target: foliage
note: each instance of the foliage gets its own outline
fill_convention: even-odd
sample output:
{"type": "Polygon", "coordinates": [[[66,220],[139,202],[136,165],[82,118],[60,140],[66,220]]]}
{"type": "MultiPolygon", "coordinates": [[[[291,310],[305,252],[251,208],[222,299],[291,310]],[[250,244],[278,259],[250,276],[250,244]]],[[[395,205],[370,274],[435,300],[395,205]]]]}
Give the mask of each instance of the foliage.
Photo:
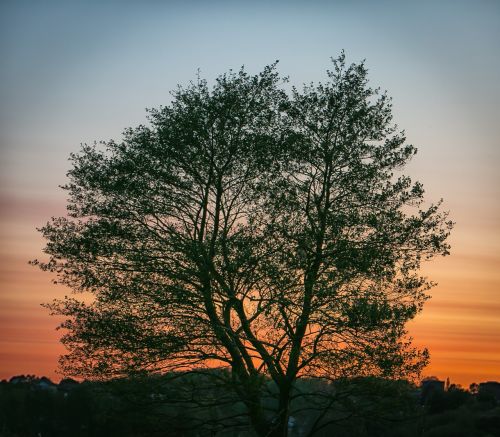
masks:
{"type": "Polygon", "coordinates": [[[427,362],[427,352],[413,349],[403,326],[421,310],[431,283],[417,274],[422,261],[448,254],[447,238],[452,225],[436,203],[424,208],[422,184],[397,173],[416,152],[392,122],[390,98],[368,86],[364,63],[347,66],[342,54],[327,73],[328,82],[285,93],[274,64],[252,77],[242,70],[220,76],[211,90],[203,79],[175,91],[171,105],[149,112],[151,125],[126,130],[123,141],[82,146],[81,153],[70,156],[73,166],[68,175],[68,217],[56,218],[40,230],[47,240],[48,262],[36,263],[77,292],[90,293],[93,299],[70,298],[48,305],[54,313],[67,316],[63,341],[70,351],[61,361],[62,372],[94,378],[227,366],[234,386],[258,434],[286,434],[290,400],[298,378],[308,376],[332,378],[363,376],[402,378],[414,377],[427,362]],[[262,408],[267,375],[276,386],[277,407],[271,414],[262,408]]]}
{"type": "MultiPolygon", "coordinates": [[[[119,379],[107,382],[85,382],[69,386],[60,383],[55,390],[40,389],[37,378],[18,384],[0,382],[0,435],[8,437],[28,437],[42,435],[48,437],[87,437],[190,436],[209,435],[224,437],[238,435],[248,437],[253,436],[248,419],[244,414],[244,404],[236,402],[237,396],[232,387],[215,384],[208,374],[183,373],[179,374],[153,375],[146,377],[119,379]],[[213,402],[220,399],[227,402],[213,402]]],[[[307,393],[308,397],[294,397],[291,402],[291,413],[295,421],[292,436],[311,436],[321,410],[314,406],[327,398],[332,401],[326,410],[327,421],[322,422],[324,426],[314,431],[314,436],[367,437],[498,436],[500,428],[500,406],[484,406],[477,395],[470,395],[467,401],[458,407],[431,414],[428,408],[420,407],[416,389],[408,383],[374,378],[359,378],[339,381],[334,384],[316,379],[299,379],[296,391],[307,393]]],[[[226,370],[211,369],[212,377],[223,376],[226,370]]],[[[265,402],[273,402],[269,396],[265,402]]],[[[273,383],[267,378],[266,385],[273,383]]]]}
{"type": "Polygon", "coordinates": [[[455,409],[466,403],[469,399],[471,395],[469,392],[459,387],[453,385],[446,391],[440,391],[436,390],[430,393],[425,402],[425,404],[430,414],[434,414],[453,409],[455,409]]]}

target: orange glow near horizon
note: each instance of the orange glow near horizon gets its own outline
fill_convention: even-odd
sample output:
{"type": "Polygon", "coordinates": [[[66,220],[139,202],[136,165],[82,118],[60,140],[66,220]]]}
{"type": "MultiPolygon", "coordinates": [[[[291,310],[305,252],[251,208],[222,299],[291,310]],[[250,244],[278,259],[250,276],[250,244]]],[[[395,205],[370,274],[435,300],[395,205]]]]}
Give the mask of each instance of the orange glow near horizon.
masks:
{"type": "MultiPolygon", "coordinates": [[[[416,346],[429,348],[431,356],[430,364],[424,371],[424,376],[436,376],[443,380],[449,377],[452,382],[468,387],[471,383],[500,379],[500,276],[499,272],[500,256],[496,249],[500,240],[500,226],[496,227],[495,221],[491,226],[473,227],[468,223],[473,217],[460,211],[460,205],[455,203],[455,208],[451,207],[453,220],[459,220],[451,236],[451,256],[438,258],[423,265],[423,273],[439,284],[430,291],[432,298],[425,304],[423,312],[407,326],[416,346]]],[[[41,251],[45,242],[34,227],[42,225],[51,215],[65,215],[64,193],[58,190],[57,197],[48,202],[41,202],[29,195],[18,195],[17,199],[8,201],[5,195],[1,204],[2,237],[3,243],[0,248],[0,285],[2,290],[0,310],[0,379],[6,379],[19,374],[29,374],[44,375],[56,381],[63,377],[56,373],[58,356],[66,351],[58,341],[61,333],[55,329],[61,319],[50,316],[48,311],[39,304],[70,294],[70,290],[51,284],[51,275],[27,264],[30,259],[44,256],[41,251]]]]}
{"type": "MultiPolygon", "coordinates": [[[[432,298],[425,304],[423,312],[407,326],[416,346],[428,348],[431,354],[431,362],[424,372],[424,376],[436,376],[443,380],[449,377],[452,382],[467,387],[472,383],[500,379],[500,322],[498,316],[500,309],[500,298],[495,292],[500,284],[495,268],[498,264],[498,257],[492,256],[486,259],[457,254],[435,260],[425,266],[424,273],[440,284],[431,291],[432,298]]],[[[19,374],[29,374],[44,375],[56,381],[63,377],[56,372],[58,356],[66,351],[59,341],[61,332],[54,329],[62,319],[50,316],[48,311],[39,304],[69,294],[70,290],[51,284],[49,275],[27,264],[28,254],[35,253],[40,250],[43,241],[39,237],[22,249],[30,251],[24,256],[18,254],[8,257],[4,254],[0,257],[2,286],[12,291],[9,295],[4,295],[0,323],[0,379],[6,379],[19,374]]]]}
{"type": "Polygon", "coordinates": [[[417,346],[428,348],[431,354],[430,365],[423,371],[426,376],[436,376],[443,380],[449,377],[451,381],[467,387],[473,382],[480,382],[500,379],[500,297],[498,293],[500,282],[497,268],[500,264],[500,255],[491,253],[487,256],[455,253],[450,256],[430,263],[424,270],[429,277],[439,283],[431,292],[432,298],[427,302],[422,313],[408,326],[417,346]]]}

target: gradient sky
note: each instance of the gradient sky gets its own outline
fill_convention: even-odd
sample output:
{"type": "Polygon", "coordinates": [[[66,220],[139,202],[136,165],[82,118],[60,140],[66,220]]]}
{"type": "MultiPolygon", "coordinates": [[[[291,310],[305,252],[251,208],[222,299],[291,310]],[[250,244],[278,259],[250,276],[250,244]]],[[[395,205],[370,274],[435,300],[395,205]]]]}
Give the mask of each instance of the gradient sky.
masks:
{"type": "Polygon", "coordinates": [[[267,1],[115,1],[2,1],[0,5],[0,282],[0,379],[27,372],[58,379],[54,372],[62,346],[58,343],[57,320],[39,305],[70,292],[50,283],[51,276],[27,265],[28,260],[41,256],[43,242],[35,229],[51,217],[65,214],[65,194],[57,186],[65,182],[69,153],[79,150],[79,143],[120,138],[123,128],[146,122],[145,109],[169,103],[169,91],[195,78],[198,67],[209,81],[231,68],[244,67],[253,74],[279,58],[279,70],[296,84],[324,79],[329,60],[345,49],[349,61],[366,60],[372,85],[386,89],[393,98],[395,122],[407,132],[408,140],[420,150],[406,171],[425,185],[428,201],[443,199],[457,225],[451,238],[452,255],[425,266],[425,272],[439,284],[422,314],[409,326],[417,344],[431,349],[431,363],[424,373],[467,386],[473,381],[500,380],[500,53],[500,3],[496,1],[267,1]]]}

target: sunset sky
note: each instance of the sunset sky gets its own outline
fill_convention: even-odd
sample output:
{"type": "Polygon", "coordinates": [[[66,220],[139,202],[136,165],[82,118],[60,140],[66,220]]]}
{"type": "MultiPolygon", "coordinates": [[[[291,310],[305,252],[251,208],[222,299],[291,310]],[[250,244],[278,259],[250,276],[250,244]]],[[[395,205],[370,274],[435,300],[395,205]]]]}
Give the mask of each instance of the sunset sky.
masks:
{"type": "Polygon", "coordinates": [[[169,103],[169,91],[196,78],[197,69],[210,81],[221,73],[244,66],[252,74],[279,58],[279,69],[295,85],[324,79],[330,58],[345,50],[349,62],[366,61],[372,86],[385,88],[393,99],[395,121],[420,151],[405,171],[424,184],[428,201],[443,200],[456,225],[451,238],[452,254],[425,266],[426,275],[439,283],[422,313],[409,327],[417,345],[429,347],[432,362],[424,373],[467,386],[473,381],[500,380],[500,2],[496,1],[265,1],[44,1],[2,0],[0,12],[0,379],[27,372],[56,379],[57,356],[65,350],[58,342],[57,320],[39,305],[71,292],[51,283],[51,276],[28,265],[29,259],[42,258],[43,240],[35,229],[52,217],[65,214],[65,193],[57,186],[65,182],[69,153],[78,151],[81,143],[120,138],[124,128],[146,122],[146,109],[169,103]]]}

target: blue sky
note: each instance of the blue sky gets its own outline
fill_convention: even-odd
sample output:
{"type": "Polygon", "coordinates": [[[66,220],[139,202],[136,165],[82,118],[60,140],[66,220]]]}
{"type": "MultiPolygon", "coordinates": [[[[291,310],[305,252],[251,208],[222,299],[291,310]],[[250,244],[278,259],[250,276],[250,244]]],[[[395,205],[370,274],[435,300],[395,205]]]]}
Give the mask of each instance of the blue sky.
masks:
{"type": "MultiPolygon", "coordinates": [[[[276,59],[280,59],[280,69],[295,84],[322,79],[330,58],[345,49],[349,60],[356,61],[366,58],[373,84],[389,90],[394,99],[396,119],[409,135],[427,143],[436,132],[441,139],[458,137],[457,127],[467,131],[466,136],[479,140],[478,148],[490,159],[496,148],[486,131],[496,124],[500,87],[497,77],[500,67],[497,45],[500,40],[500,6],[493,1],[468,2],[452,1],[430,2],[355,2],[340,1],[200,2],[192,1],[98,2],[94,1],[28,2],[22,1],[4,1],[1,28],[1,48],[4,60],[0,75],[2,161],[18,174],[20,169],[27,169],[30,154],[42,151],[40,159],[47,166],[62,171],[68,152],[81,142],[118,137],[123,128],[145,120],[144,107],[154,107],[168,102],[171,89],[194,78],[198,67],[208,80],[229,69],[243,66],[255,73],[276,59]],[[451,136],[448,129],[458,123],[451,136]]],[[[443,151],[468,155],[461,147],[450,150],[443,144],[443,151]]]]}

